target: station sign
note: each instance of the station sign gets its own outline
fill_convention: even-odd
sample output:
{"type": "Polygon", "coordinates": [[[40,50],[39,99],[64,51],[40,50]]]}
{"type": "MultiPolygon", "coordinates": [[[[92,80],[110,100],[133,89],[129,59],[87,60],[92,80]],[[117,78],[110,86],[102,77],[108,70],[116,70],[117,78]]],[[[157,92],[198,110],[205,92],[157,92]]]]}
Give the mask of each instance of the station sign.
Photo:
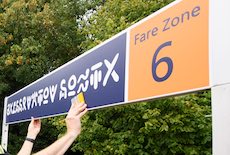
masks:
{"type": "Polygon", "coordinates": [[[6,123],[10,124],[29,120],[33,117],[37,118],[41,118],[65,114],[68,110],[71,104],[71,99],[80,93],[84,93],[84,99],[88,106],[89,110],[121,104],[146,100],[200,90],[210,88],[209,75],[209,43],[208,38],[209,29],[208,25],[209,17],[208,0],[178,0],[161,9],[108,40],[57,69],[15,93],[6,98],[5,111],[6,119],[6,123]]]}
{"type": "Polygon", "coordinates": [[[209,67],[208,30],[208,0],[183,0],[169,8],[145,20],[130,30],[129,71],[128,88],[128,98],[130,101],[135,100],[141,100],[169,94],[198,89],[208,87],[209,85],[209,67]]]}
{"type": "Polygon", "coordinates": [[[24,121],[31,119],[31,117],[40,118],[60,115],[66,113],[69,109],[71,105],[71,99],[75,97],[78,94],[83,92],[85,100],[89,109],[100,106],[124,102],[125,64],[126,42],[126,33],[123,33],[114,39],[101,46],[95,48],[86,54],[84,54],[61,67],[12,95],[7,98],[6,113],[6,123],[12,123],[24,121]]]}

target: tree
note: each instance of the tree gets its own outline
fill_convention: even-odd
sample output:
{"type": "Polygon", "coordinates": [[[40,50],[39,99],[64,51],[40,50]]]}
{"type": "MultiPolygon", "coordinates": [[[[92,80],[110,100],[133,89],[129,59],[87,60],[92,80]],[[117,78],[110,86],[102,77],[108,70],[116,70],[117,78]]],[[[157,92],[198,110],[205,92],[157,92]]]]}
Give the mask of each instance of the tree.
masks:
{"type": "Polygon", "coordinates": [[[207,118],[206,115],[210,114],[210,93],[204,92],[201,93],[175,97],[148,102],[145,102],[106,109],[90,112],[84,120],[83,128],[83,132],[80,136],[77,142],[72,149],[84,151],[85,154],[144,154],[148,155],[155,154],[165,155],[176,154],[211,154],[211,118],[207,118]]]}

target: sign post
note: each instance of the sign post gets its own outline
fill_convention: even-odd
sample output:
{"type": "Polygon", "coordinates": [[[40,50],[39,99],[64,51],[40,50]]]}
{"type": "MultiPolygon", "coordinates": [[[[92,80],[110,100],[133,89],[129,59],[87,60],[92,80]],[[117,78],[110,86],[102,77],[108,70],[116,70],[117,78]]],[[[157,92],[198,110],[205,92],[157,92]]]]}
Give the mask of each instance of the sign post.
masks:
{"type": "Polygon", "coordinates": [[[230,57],[229,39],[230,33],[230,11],[229,7],[230,5],[230,1],[224,0],[215,1],[217,0],[210,0],[210,19],[209,23],[210,27],[209,34],[210,38],[209,42],[209,46],[211,59],[211,65],[210,63],[211,71],[211,76],[212,86],[211,90],[212,94],[212,128],[213,152],[212,150],[213,155],[229,155],[230,153],[230,111],[229,113],[230,107],[230,57]]]}
{"type": "Polygon", "coordinates": [[[2,129],[2,133],[1,146],[6,150],[7,150],[8,140],[8,134],[9,126],[10,125],[6,124],[6,114],[7,100],[9,98],[6,97],[4,101],[4,109],[3,114],[2,129]]]}
{"type": "Polygon", "coordinates": [[[230,147],[229,149],[230,143],[230,138],[229,140],[230,134],[230,111],[229,113],[230,105],[230,84],[223,84],[225,85],[216,86],[211,89],[212,93],[212,115],[213,125],[212,123],[213,128],[212,133],[213,131],[213,155],[229,155],[230,151],[230,147]]]}

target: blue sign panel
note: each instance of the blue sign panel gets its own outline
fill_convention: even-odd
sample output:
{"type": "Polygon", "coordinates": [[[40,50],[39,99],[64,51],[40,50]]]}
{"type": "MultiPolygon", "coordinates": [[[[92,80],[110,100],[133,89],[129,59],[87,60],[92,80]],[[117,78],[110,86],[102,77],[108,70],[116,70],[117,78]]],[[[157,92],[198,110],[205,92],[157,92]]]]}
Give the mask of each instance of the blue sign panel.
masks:
{"type": "Polygon", "coordinates": [[[6,119],[6,123],[12,123],[27,120],[33,117],[37,118],[57,115],[65,113],[68,111],[71,104],[71,99],[81,92],[83,92],[87,104],[89,109],[116,103],[124,102],[125,71],[126,38],[126,34],[125,32],[112,40],[96,48],[90,52],[81,56],[52,72],[48,75],[25,88],[10,96],[7,102],[6,119]]]}

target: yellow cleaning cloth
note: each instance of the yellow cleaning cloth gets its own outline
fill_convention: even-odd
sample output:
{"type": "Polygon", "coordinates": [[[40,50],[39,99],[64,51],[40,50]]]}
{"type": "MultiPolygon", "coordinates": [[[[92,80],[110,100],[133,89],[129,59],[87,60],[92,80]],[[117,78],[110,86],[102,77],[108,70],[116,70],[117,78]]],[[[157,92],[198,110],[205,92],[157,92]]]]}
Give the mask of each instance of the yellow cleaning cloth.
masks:
{"type": "Polygon", "coordinates": [[[84,95],[83,92],[79,93],[77,96],[77,100],[81,103],[85,103],[84,95]]]}

